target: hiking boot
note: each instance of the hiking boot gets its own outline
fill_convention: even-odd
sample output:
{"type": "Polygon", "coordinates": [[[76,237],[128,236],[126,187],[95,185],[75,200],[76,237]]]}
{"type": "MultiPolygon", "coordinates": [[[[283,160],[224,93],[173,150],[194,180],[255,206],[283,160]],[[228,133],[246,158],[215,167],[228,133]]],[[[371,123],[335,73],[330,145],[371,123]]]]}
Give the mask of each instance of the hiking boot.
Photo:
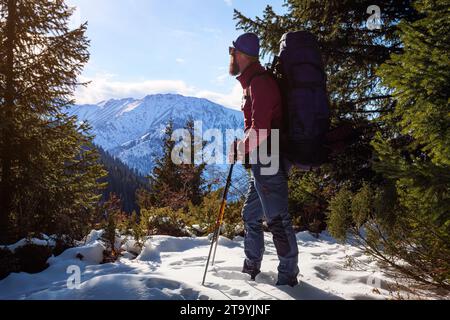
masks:
{"type": "Polygon", "coordinates": [[[287,285],[291,287],[294,287],[298,285],[299,283],[297,277],[293,278],[287,279],[278,279],[276,286],[282,286],[287,285]]]}
{"type": "Polygon", "coordinates": [[[243,269],[242,268],[242,273],[250,274],[252,282],[253,280],[254,282],[256,277],[260,272],[259,268],[256,268],[251,266],[247,263],[247,259],[246,261],[245,259],[243,269]]]}

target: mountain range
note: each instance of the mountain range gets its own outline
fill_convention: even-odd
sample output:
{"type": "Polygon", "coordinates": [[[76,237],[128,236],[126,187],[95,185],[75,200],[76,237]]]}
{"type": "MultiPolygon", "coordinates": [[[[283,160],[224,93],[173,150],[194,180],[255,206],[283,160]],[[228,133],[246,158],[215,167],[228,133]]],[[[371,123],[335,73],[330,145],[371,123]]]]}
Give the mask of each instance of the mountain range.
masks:
{"type": "Polygon", "coordinates": [[[172,119],[175,129],[184,127],[188,119],[196,121],[202,121],[204,131],[212,128],[221,130],[224,134],[226,129],[239,129],[243,127],[243,117],[241,112],[229,109],[205,99],[196,98],[173,94],[157,94],[147,96],[141,99],[128,98],[124,99],[112,99],[95,104],[75,105],[67,109],[66,113],[77,116],[80,121],[88,121],[92,127],[92,132],[95,136],[94,143],[100,146],[111,155],[119,159],[128,166],[143,175],[148,175],[152,170],[154,163],[154,159],[162,153],[162,140],[166,126],[172,119]]]}

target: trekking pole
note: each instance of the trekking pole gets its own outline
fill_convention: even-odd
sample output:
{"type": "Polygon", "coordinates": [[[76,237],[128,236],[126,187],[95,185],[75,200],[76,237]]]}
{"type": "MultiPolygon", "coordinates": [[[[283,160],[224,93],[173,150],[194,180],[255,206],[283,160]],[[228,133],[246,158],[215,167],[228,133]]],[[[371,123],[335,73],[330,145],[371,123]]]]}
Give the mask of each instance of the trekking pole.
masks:
{"type": "MultiPolygon", "coordinates": [[[[202,285],[204,285],[210,261],[213,248],[215,248],[214,252],[213,265],[217,248],[218,240],[220,234],[220,230],[222,225],[224,216],[224,212],[226,207],[227,198],[232,179],[232,175],[234,167],[234,163],[232,163],[230,167],[229,173],[227,179],[225,188],[223,193],[221,205],[219,210],[219,214],[217,218],[213,235],[208,256],[203,278],[202,285]]],[[[237,151],[236,149],[237,145],[237,140],[235,140],[235,151],[234,155],[236,161],[237,151]]]]}
{"type": "Polygon", "coordinates": [[[234,165],[233,163],[231,166],[229,175],[227,181],[226,187],[224,191],[224,197],[222,201],[223,208],[221,208],[222,216],[222,217],[218,226],[217,231],[217,235],[215,243],[214,250],[211,263],[211,266],[214,266],[217,249],[220,238],[221,230],[223,222],[224,214],[225,206],[226,208],[227,197],[231,183],[231,179],[234,165]]]}

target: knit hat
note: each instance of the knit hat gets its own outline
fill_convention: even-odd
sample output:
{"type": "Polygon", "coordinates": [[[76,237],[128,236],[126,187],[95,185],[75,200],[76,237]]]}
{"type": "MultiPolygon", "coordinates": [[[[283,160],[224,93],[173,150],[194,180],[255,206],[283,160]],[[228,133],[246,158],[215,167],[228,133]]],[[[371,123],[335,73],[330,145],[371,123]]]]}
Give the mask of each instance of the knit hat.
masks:
{"type": "Polygon", "coordinates": [[[237,38],[236,41],[233,41],[233,45],[235,49],[249,56],[254,57],[259,57],[260,47],[260,41],[257,35],[253,33],[245,33],[237,38]]]}

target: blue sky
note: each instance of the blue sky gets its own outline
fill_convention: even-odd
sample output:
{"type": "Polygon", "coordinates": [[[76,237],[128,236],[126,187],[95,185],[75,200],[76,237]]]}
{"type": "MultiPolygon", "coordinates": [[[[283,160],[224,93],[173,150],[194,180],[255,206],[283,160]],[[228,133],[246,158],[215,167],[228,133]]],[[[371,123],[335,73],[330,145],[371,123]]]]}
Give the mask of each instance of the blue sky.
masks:
{"type": "Polygon", "coordinates": [[[234,7],[250,17],[261,15],[268,3],[278,12],[284,12],[283,0],[116,0],[68,0],[69,4],[78,7],[72,22],[73,26],[88,20],[88,36],[91,41],[91,59],[80,79],[92,81],[88,88],[77,89],[76,98],[78,103],[95,103],[106,99],[131,97],[140,98],[148,94],[173,92],[192,96],[203,97],[230,107],[238,108],[242,93],[236,80],[228,75],[228,45],[241,33],[235,29],[235,22],[232,18],[234,7]]]}

